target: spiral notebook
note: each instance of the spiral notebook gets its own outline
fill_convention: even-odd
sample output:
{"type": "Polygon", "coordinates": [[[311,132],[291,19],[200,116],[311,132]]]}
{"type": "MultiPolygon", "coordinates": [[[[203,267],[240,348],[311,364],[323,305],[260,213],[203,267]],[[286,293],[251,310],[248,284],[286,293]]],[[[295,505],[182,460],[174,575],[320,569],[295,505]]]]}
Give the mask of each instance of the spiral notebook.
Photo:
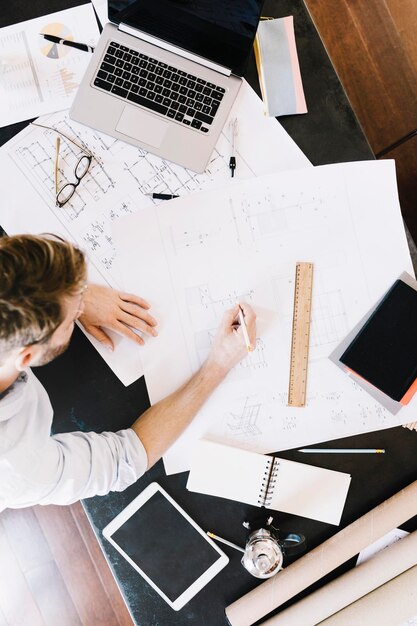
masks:
{"type": "Polygon", "coordinates": [[[208,495],[226,498],[320,521],[339,526],[351,479],[349,474],[252,452],[206,440],[199,440],[195,446],[190,474],[187,484],[188,490],[208,495]]]}

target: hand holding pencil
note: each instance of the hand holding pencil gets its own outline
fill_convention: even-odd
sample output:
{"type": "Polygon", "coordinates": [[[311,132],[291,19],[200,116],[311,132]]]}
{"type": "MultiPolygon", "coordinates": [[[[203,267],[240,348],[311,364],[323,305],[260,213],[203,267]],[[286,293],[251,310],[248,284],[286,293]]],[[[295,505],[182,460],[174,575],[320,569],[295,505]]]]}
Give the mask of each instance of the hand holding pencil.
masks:
{"type": "Polygon", "coordinates": [[[213,341],[210,353],[208,359],[208,364],[215,365],[223,369],[225,374],[247,355],[250,350],[254,349],[256,342],[256,316],[251,306],[245,303],[240,303],[225,313],[213,341]]]}
{"type": "Polygon", "coordinates": [[[253,348],[252,345],[251,340],[250,340],[247,328],[244,315],[244,312],[241,305],[240,304],[238,305],[239,309],[238,314],[240,325],[247,350],[249,352],[251,352],[253,348]]]}

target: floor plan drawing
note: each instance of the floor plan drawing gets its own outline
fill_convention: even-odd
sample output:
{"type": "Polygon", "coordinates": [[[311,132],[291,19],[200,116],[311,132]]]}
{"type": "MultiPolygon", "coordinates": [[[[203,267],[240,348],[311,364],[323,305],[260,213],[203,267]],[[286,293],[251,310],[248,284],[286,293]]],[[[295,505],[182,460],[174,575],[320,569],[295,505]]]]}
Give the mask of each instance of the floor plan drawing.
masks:
{"type": "MultiPolygon", "coordinates": [[[[160,192],[184,196],[192,195],[198,203],[198,192],[223,186],[230,181],[229,159],[231,154],[231,143],[227,124],[217,143],[205,173],[198,174],[123,142],[72,121],[65,110],[40,118],[37,122],[53,130],[29,125],[0,149],[0,157],[3,177],[13,185],[14,193],[2,215],[2,225],[9,234],[24,232],[54,232],[76,243],[86,251],[92,280],[124,289],[123,281],[118,269],[119,247],[123,248],[123,241],[117,244],[113,235],[113,227],[123,215],[140,213],[148,207],[156,208],[161,201],[152,198],[152,194],[160,192]],[[62,207],[56,207],[55,175],[56,129],[69,138],[61,137],[58,161],[58,186],[75,182],[74,169],[84,149],[93,154],[93,160],[87,173],[83,178],[70,201],[62,207]],[[73,140],[83,148],[78,149],[73,140]]],[[[311,166],[307,158],[276,120],[264,116],[262,102],[244,81],[230,115],[239,118],[240,130],[236,145],[236,181],[252,178],[266,173],[311,166]]],[[[128,347],[122,349],[118,343],[119,364],[124,371],[123,380],[127,385],[144,372],[141,368],[137,369],[137,349],[133,359],[135,365],[129,366],[130,351],[128,347]]],[[[178,253],[189,247],[199,247],[205,236],[198,226],[188,230],[191,236],[176,231],[178,253]]],[[[117,357],[116,350],[114,355],[101,354],[116,372],[120,370],[113,364],[117,357]]],[[[136,289],[137,293],[147,299],[147,295],[139,284],[136,289]]],[[[67,87],[71,88],[71,75],[65,75],[67,87]]],[[[136,268],[139,277],[141,268],[136,268]]]]}
{"type": "Polygon", "coordinates": [[[195,320],[195,324],[200,324],[199,320],[203,318],[205,321],[202,323],[207,324],[207,320],[212,320],[216,323],[224,311],[234,307],[240,302],[250,302],[253,297],[253,290],[250,289],[242,292],[233,289],[223,293],[217,292],[215,296],[209,284],[203,284],[193,287],[189,287],[185,289],[185,297],[190,317],[195,320]]]}
{"type": "Polygon", "coordinates": [[[312,316],[312,322],[310,332],[310,347],[315,348],[332,344],[340,340],[347,334],[348,330],[347,317],[342,294],[340,290],[315,294],[312,308],[314,308],[314,316],[312,316]]]}
{"type": "MultiPolygon", "coordinates": [[[[257,316],[257,347],[233,369],[203,408],[198,422],[182,435],[163,458],[167,472],[184,471],[188,466],[193,437],[203,436],[230,444],[241,445],[259,452],[272,452],[395,425],[406,419],[407,407],[394,416],[359,387],[327,357],[406,265],[411,271],[411,262],[402,225],[391,164],[386,162],[335,165],[259,178],[200,194],[198,204],[190,196],[175,200],[175,213],[162,205],[141,215],[141,222],[146,225],[146,236],[130,237],[138,218],[132,215],[116,223],[125,238],[126,248],[121,260],[121,271],[127,284],[133,289],[136,282],[129,265],[151,259],[158,281],[146,281],[150,293],[170,315],[162,319],[164,330],[159,338],[164,362],[175,359],[175,385],[182,381],[178,372],[196,371],[209,351],[223,312],[242,298],[255,309],[257,316]],[[307,403],[301,408],[288,406],[288,386],[295,266],[300,259],[314,264],[311,341],[307,383],[307,403]],[[208,233],[203,245],[181,246],[171,233],[197,232],[208,233]],[[383,251],[396,228],[399,234],[396,252],[389,261],[383,251]],[[383,234],[375,238],[369,225],[375,212],[384,222],[383,234]]],[[[174,379],[155,377],[157,355],[144,347],[144,366],[150,398],[155,402],[174,385],[174,379]]]]}

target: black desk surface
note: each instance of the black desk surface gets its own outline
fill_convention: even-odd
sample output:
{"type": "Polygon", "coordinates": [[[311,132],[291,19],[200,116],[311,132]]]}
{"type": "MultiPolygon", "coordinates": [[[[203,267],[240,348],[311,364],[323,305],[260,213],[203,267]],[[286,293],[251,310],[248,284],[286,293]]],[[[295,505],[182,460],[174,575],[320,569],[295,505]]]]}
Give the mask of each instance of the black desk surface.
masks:
{"type": "MultiPolygon", "coordinates": [[[[175,614],[164,602],[101,536],[101,529],[147,485],[154,480],[158,481],[201,526],[242,545],[246,536],[241,522],[256,513],[257,509],[234,502],[187,492],[185,488],[187,473],[165,477],[162,461],[125,492],[84,500],[84,507],[117,579],[135,621],[142,626],[177,624],[217,626],[227,623],[224,612],[225,607],[258,584],[240,565],[240,553],[223,546],[230,558],[230,564],[181,611],[175,614]]],[[[280,121],[314,165],[374,158],[370,150],[318,35],[301,0],[266,0],[264,15],[279,17],[294,14],[297,46],[309,114],[281,118],[280,121]]],[[[77,328],[69,350],[53,363],[35,370],[48,391],[55,411],[54,432],[77,430],[114,430],[129,426],[148,405],[147,391],[143,378],[126,389],[118,380],[77,328]]],[[[334,447],[381,447],[387,450],[386,455],[330,455],[305,458],[293,451],[278,453],[285,458],[312,463],[353,474],[340,529],[417,478],[416,434],[400,427],[338,440],[334,447]]],[[[19,0],[3,8],[1,26],[77,5],[77,0],[19,0]]],[[[306,534],[309,550],[338,531],[338,527],[278,513],[275,518],[283,532],[292,531],[306,534]]],[[[0,129],[0,144],[4,143],[27,124],[23,123],[0,129]]],[[[260,93],[253,57],[248,67],[247,80],[260,93]]],[[[352,560],[334,572],[332,577],[353,565],[352,560]]],[[[414,529],[417,524],[415,517],[403,528],[414,529]]]]}

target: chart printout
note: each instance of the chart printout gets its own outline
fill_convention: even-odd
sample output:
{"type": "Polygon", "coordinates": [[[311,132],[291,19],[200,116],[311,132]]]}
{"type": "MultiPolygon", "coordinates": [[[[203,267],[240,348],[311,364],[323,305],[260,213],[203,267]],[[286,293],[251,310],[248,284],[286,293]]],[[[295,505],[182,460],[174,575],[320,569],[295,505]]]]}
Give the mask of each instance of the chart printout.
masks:
{"type": "Polygon", "coordinates": [[[0,122],[2,126],[69,108],[92,55],[71,47],[46,41],[39,33],[49,34],[61,38],[80,42],[95,46],[99,35],[97,23],[92,6],[87,4],[9,26],[0,29],[0,122]]]}

